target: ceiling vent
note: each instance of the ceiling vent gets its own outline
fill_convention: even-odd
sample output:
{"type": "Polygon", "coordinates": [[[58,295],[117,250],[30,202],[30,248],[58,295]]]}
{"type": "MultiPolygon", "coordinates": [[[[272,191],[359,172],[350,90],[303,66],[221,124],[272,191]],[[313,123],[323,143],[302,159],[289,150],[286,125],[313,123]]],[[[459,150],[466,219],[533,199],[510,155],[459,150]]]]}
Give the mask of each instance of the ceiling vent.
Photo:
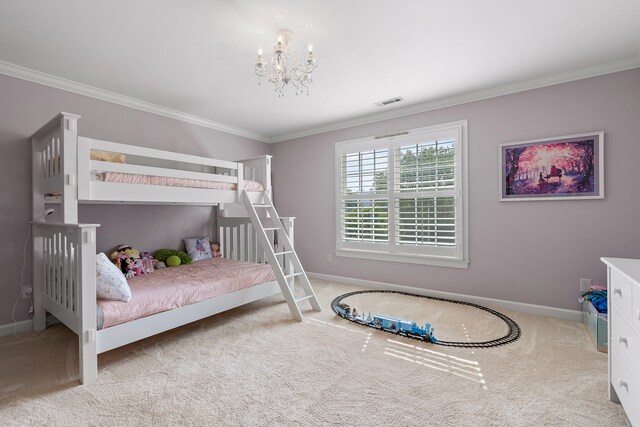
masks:
{"type": "Polygon", "coordinates": [[[400,97],[395,97],[393,98],[392,98],[375,103],[376,106],[380,107],[389,105],[394,104],[400,102],[404,100],[404,98],[400,97]]]}

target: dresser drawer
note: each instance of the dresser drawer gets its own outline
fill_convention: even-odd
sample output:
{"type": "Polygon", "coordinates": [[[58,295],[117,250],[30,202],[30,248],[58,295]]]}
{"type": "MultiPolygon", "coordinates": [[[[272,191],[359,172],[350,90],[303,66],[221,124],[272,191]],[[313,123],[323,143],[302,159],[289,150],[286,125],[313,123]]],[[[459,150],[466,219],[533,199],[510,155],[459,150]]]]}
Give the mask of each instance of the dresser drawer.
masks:
{"type": "Polygon", "coordinates": [[[634,283],[632,287],[633,300],[632,307],[632,324],[640,334],[640,285],[634,283]]]}
{"type": "Polygon", "coordinates": [[[617,349],[619,354],[624,360],[627,365],[631,367],[635,375],[640,378],[640,336],[630,324],[627,320],[623,319],[618,308],[613,307],[609,320],[611,323],[611,335],[610,339],[611,345],[617,349]]]}
{"type": "Polygon", "coordinates": [[[611,269],[611,282],[609,286],[609,297],[612,304],[618,307],[626,319],[631,320],[632,304],[632,282],[625,276],[615,269],[611,269]]]}
{"type": "Polygon", "coordinates": [[[611,354],[611,382],[626,413],[633,426],[640,426],[640,405],[637,403],[640,402],[640,384],[635,376],[634,377],[626,364],[622,359],[616,347],[610,348],[611,354]]]}

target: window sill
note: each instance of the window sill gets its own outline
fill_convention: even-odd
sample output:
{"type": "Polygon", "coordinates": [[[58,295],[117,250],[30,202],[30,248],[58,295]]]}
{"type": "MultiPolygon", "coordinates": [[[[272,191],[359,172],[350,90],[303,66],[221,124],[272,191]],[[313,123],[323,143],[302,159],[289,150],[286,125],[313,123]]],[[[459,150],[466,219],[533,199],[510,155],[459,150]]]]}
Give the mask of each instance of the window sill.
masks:
{"type": "Polygon", "coordinates": [[[383,261],[409,263],[436,266],[464,269],[468,269],[469,264],[469,260],[464,260],[442,257],[405,254],[395,254],[362,250],[344,249],[337,249],[334,253],[339,257],[345,257],[383,261]]]}

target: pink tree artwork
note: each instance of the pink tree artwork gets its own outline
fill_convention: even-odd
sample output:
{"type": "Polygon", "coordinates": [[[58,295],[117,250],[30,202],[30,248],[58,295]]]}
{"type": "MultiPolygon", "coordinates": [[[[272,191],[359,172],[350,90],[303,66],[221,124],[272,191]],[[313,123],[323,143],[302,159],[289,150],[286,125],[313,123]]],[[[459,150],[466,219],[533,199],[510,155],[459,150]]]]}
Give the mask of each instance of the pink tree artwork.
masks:
{"type": "Polygon", "coordinates": [[[503,184],[503,197],[552,197],[590,195],[596,194],[596,184],[598,145],[596,138],[586,138],[573,140],[561,140],[561,142],[542,142],[504,146],[502,150],[503,184]]]}

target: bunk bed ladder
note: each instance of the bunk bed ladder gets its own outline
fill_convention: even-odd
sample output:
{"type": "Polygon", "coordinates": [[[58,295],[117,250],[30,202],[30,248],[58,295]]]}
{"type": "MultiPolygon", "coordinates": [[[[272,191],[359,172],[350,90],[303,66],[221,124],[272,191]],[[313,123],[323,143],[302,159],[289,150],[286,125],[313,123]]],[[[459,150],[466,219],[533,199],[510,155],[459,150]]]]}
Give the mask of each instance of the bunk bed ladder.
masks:
{"type": "Polygon", "coordinates": [[[314,311],[321,311],[321,308],[307,276],[294,249],[292,244],[267,193],[263,193],[264,197],[264,204],[253,204],[245,191],[243,191],[243,199],[244,205],[258,236],[258,240],[264,251],[266,258],[273,270],[293,317],[298,321],[302,321],[302,315],[299,304],[308,300],[314,311]],[[267,236],[269,229],[278,232],[279,252],[275,252],[274,247],[270,242],[267,236]],[[281,255],[292,264],[293,270],[286,274],[278,259],[281,255]],[[294,284],[297,277],[305,294],[296,298],[294,291],[294,284]],[[262,211],[266,210],[269,216],[259,216],[256,208],[262,211]]]}

